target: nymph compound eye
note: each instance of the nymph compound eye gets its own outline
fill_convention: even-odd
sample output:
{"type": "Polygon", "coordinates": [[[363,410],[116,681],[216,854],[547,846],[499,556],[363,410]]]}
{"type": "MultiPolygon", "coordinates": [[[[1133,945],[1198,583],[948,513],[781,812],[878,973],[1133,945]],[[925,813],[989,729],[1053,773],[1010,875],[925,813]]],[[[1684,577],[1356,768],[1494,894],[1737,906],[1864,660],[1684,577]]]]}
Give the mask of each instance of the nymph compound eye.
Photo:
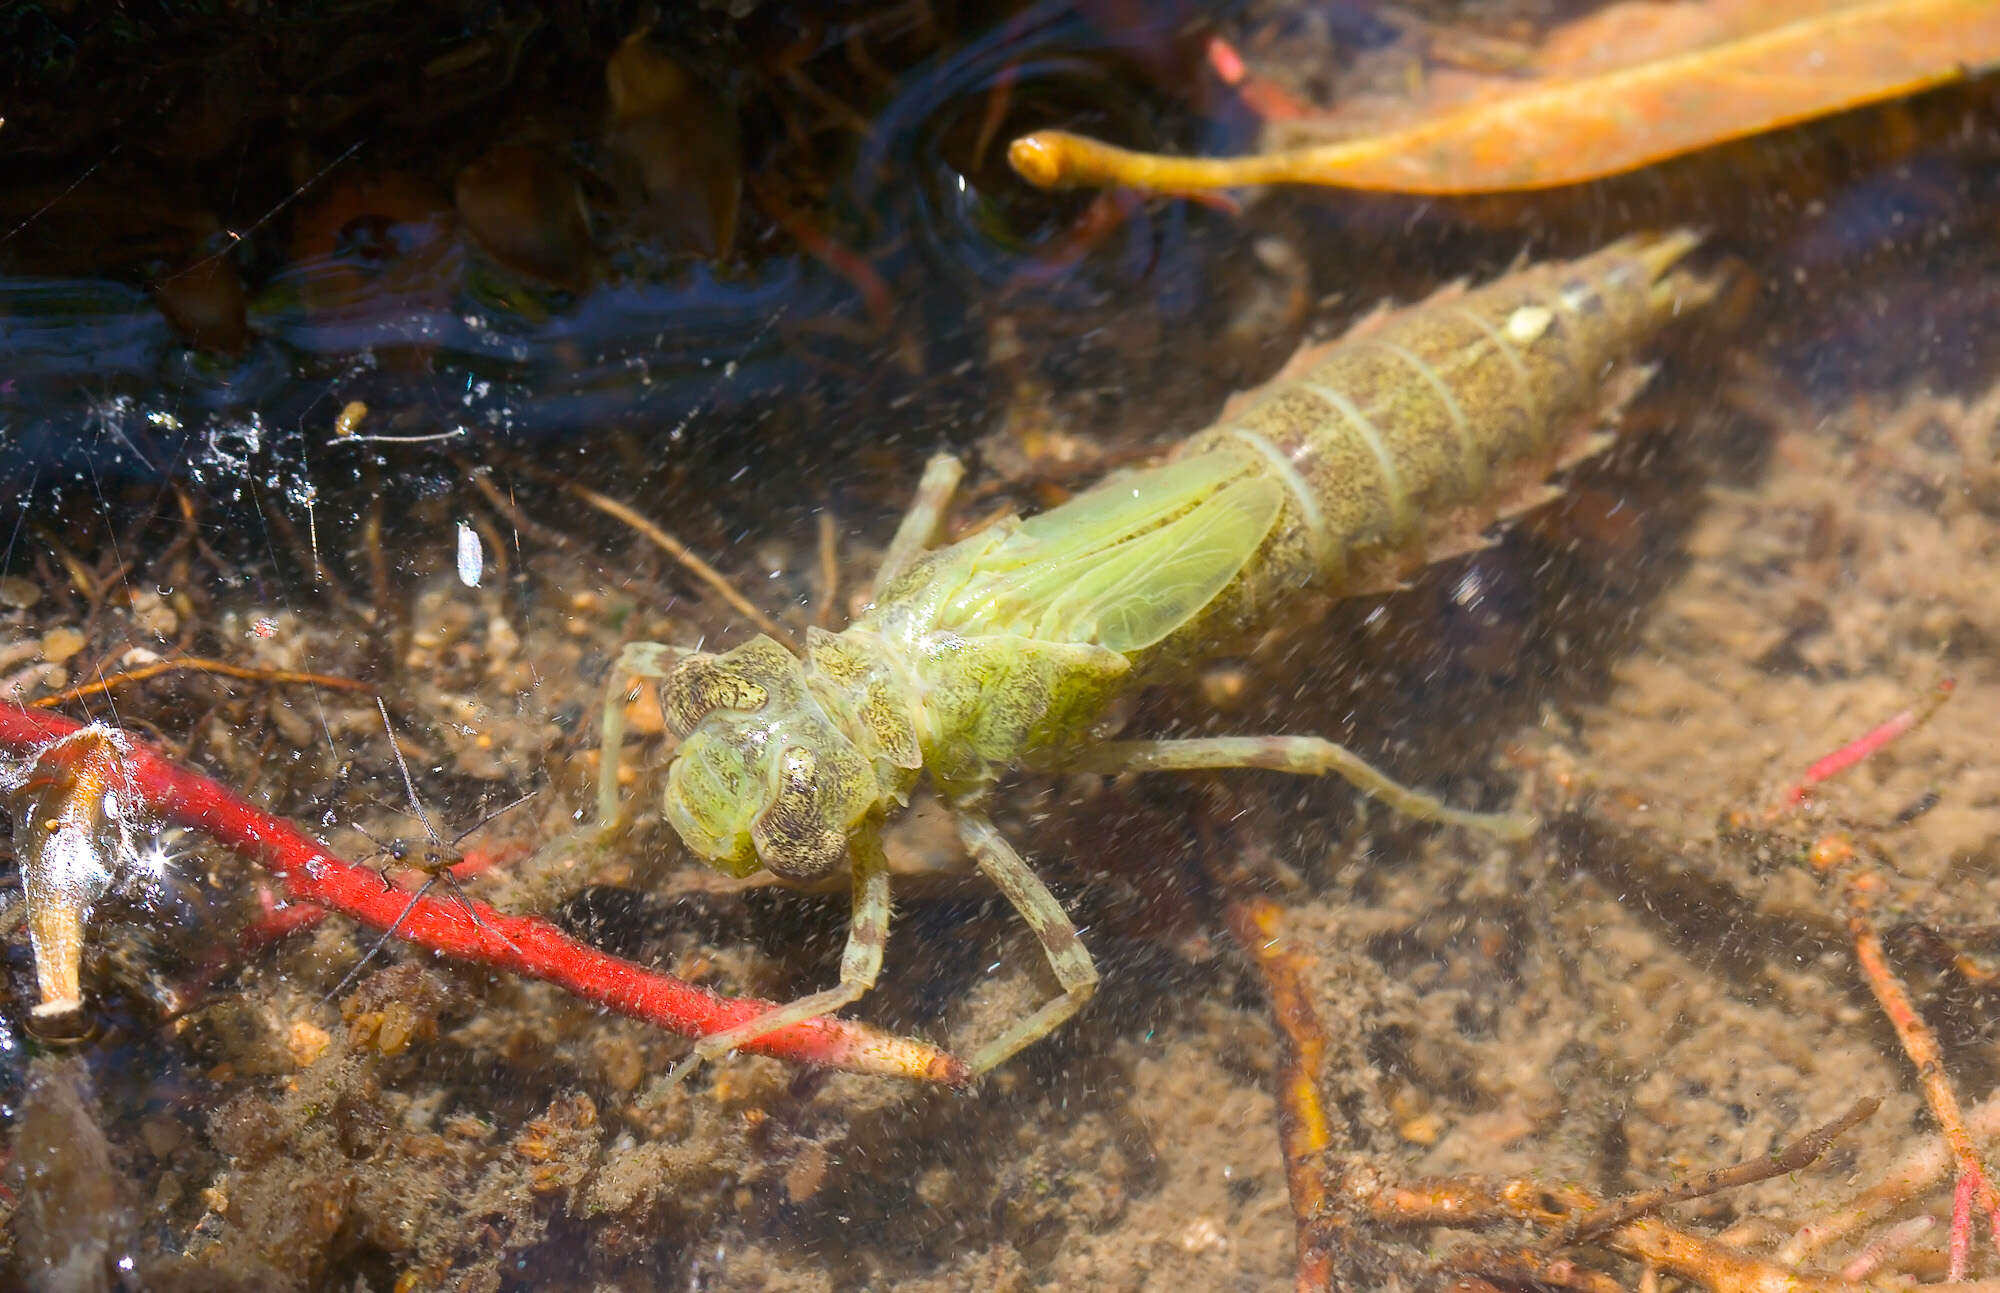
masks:
{"type": "Polygon", "coordinates": [[[822,784],[819,774],[823,762],[802,746],[784,750],[776,796],[751,828],[760,861],[773,873],[794,879],[807,879],[826,873],[839,863],[847,845],[846,823],[832,819],[838,816],[838,785],[822,784]]]}
{"type": "Polygon", "coordinates": [[[724,658],[704,653],[689,655],[676,664],[662,685],[662,703],[666,718],[678,735],[685,736],[708,715],[719,709],[749,713],[761,709],[769,700],[769,690],[731,667],[724,658]]]}

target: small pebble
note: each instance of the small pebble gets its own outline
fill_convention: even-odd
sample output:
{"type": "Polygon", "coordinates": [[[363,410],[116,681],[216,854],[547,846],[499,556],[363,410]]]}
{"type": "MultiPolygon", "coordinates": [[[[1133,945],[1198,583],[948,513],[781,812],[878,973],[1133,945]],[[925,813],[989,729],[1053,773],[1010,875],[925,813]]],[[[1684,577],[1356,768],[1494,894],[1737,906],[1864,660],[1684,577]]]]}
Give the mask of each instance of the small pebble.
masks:
{"type": "Polygon", "coordinates": [[[306,1020],[297,1020],[292,1023],[287,1038],[287,1047],[296,1065],[301,1068],[309,1067],[319,1058],[331,1041],[331,1036],[326,1030],[306,1020]]]}
{"type": "Polygon", "coordinates": [[[490,661],[489,670],[496,671],[520,650],[520,637],[507,618],[496,615],[488,620],[486,632],[486,652],[490,661]]]}
{"type": "Polygon", "coordinates": [[[385,1057],[398,1055],[407,1048],[418,1027],[418,1021],[414,1011],[407,1004],[400,1002],[391,1002],[382,1011],[382,1021],[377,1037],[377,1047],[385,1057]]]}
{"type": "Polygon", "coordinates": [[[368,407],[364,401],[352,400],[347,403],[336,417],[334,428],[335,435],[342,437],[354,435],[368,414],[368,407]]]}
{"type": "Polygon", "coordinates": [[[41,657],[51,663],[61,663],[79,652],[85,645],[84,635],[75,628],[63,626],[51,630],[41,638],[41,657]]]}
{"type": "Polygon", "coordinates": [[[147,1119],[140,1126],[141,1137],[148,1149],[156,1159],[166,1160],[182,1145],[186,1133],[180,1123],[171,1118],[162,1116],[147,1119]]]}
{"type": "Polygon", "coordinates": [[[650,686],[643,686],[639,689],[637,697],[627,704],[624,712],[629,730],[644,736],[657,736],[665,730],[665,720],[661,709],[657,688],[650,686]]]}
{"type": "Polygon", "coordinates": [[[143,630],[163,640],[170,639],[178,629],[180,621],[178,613],[156,592],[148,591],[139,594],[133,598],[131,611],[134,622],[143,630]]]}
{"type": "Polygon", "coordinates": [[[1425,1147],[1435,1145],[1443,1133],[1443,1122],[1436,1113],[1425,1113],[1401,1122],[1398,1127],[1398,1132],[1402,1139],[1413,1144],[1425,1147]]]}
{"type": "Polygon", "coordinates": [[[41,594],[40,586],[28,579],[18,576],[0,577],[0,606],[19,609],[31,608],[39,601],[41,594]]]}
{"type": "Polygon", "coordinates": [[[1250,688],[1250,672],[1240,663],[1233,662],[1209,667],[1200,675],[1199,685],[1204,701],[1213,709],[1231,711],[1239,707],[1250,688]]]}
{"type": "Polygon", "coordinates": [[[795,1206],[808,1201],[818,1194],[826,1180],[831,1164],[825,1147],[817,1143],[806,1143],[800,1150],[783,1175],[783,1184],[788,1200],[795,1206]]]}
{"type": "Polygon", "coordinates": [[[1183,1229],[1179,1237],[1179,1245],[1183,1251],[1191,1255],[1200,1255],[1225,1251],[1229,1244],[1220,1227],[1212,1218],[1200,1216],[1191,1220],[1183,1229]]]}

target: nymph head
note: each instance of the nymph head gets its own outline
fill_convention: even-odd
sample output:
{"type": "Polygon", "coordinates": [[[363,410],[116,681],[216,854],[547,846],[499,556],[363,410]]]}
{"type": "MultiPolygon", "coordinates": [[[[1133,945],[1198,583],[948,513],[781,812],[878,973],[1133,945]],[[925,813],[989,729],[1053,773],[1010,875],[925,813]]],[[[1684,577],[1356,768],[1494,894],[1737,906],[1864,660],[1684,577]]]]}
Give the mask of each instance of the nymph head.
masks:
{"type": "Polygon", "coordinates": [[[774,640],[761,636],[723,654],[692,653],[677,661],[660,687],[667,722],[683,740],[669,767],[664,806],[668,820],[687,846],[718,870],[745,876],[761,866],[795,880],[821,875],[839,863],[850,835],[872,811],[881,792],[869,762],[828,716],[809,690],[801,663],[774,640]]]}

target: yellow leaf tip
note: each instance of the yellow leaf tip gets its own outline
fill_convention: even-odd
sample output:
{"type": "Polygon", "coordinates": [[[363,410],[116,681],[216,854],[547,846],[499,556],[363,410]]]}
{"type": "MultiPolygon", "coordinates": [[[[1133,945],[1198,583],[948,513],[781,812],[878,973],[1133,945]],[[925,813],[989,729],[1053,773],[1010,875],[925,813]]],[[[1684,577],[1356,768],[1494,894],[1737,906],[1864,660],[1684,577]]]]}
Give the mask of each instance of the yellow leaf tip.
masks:
{"type": "Polygon", "coordinates": [[[1038,188],[1049,189],[1062,185],[1066,171],[1062,131],[1041,131],[1013,139],[1008,148],[1008,161],[1022,178],[1038,188]]]}

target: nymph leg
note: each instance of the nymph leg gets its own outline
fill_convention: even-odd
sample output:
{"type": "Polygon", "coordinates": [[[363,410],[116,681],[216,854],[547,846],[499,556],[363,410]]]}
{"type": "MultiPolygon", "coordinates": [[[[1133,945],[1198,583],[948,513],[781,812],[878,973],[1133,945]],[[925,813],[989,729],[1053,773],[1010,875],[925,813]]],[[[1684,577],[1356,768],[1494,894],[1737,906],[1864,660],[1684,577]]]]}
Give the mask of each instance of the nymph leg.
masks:
{"type": "Polygon", "coordinates": [[[964,472],[963,464],[950,453],[938,453],[928,460],[911,503],[885,552],[874,582],[872,594],[876,595],[909,567],[930,547],[964,472]]]}
{"type": "Polygon", "coordinates": [[[618,773],[622,751],[626,698],[630,688],[629,679],[634,676],[656,679],[665,677],[676,662],[687,653],[684,649],[653,642],[638,641],[626,644],[608,675],[606,698],[601,720],[599,781],[598,790],[598,830],[609,831],[616,823],[619,808],[618,773]]]}
{"type": "Polygon", "coordinates": [[[1337,774],[1365,793],[1407,816],[1484,831],[1504,839],[1524,839],[1533,833],[1539,823],[1532,815],[1475,813],[1452,808],[1433,795],[1397,783],[1348,749],[1322,738],[1302,736],[1266,736],[1114,741],[1094,745],[1063,764],[1069,769],[1110,774],[1136,772],[1239,768],[1255,768],[1305,775],[1337,774]]]}
{"type": "Polygon", "coordinates": [[[733,1028],[713,1034],[698,1042],[689,1056],[668,1073],[667,1084],[677,1083],[702,1062],[720,1057],[772,1031],[838,1011],[862,997],[876,982],[888,938],[891,909],[888,863],[882,849],[878,824],[870,822],[857,831],[850,843],[853,891],[851,924],[841,963],[838,985],[779,1006],[733,1028]]]}
{"type": "Polygon", "coordinates": [[[974,1074],[987,1071],[1060,1026],[1092,997],[1098,982],[1098,972],[1069,917],[1057,899],[985,815],[964,807],[955,807],[960,837],[984,874],[1002,891],[1038,938],[1064,994],[1048,1002],[972,1054],[968,1064],[974,1074]]]}

